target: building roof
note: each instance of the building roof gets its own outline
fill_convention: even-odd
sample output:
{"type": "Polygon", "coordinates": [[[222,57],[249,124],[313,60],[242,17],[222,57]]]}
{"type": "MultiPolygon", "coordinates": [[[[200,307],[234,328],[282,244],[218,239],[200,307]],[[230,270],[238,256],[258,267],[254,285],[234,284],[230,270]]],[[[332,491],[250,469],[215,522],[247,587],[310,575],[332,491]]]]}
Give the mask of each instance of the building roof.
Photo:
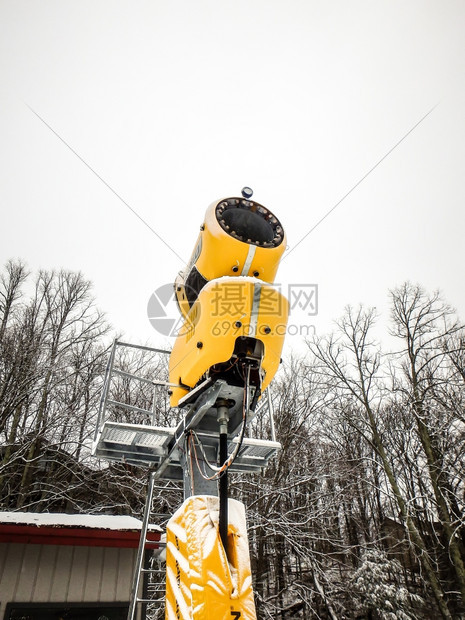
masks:
{"type": "MultiPolygon", "coordinates": [[[[134,548],[138,546],[141,527],[141,520],[128,516],[100,515],[73,515],[58,513],[0,512],[0,542],[17,542],[35,544],[42,544],[119,547],[129,547],[134,548]]],[[[147,539],[155,542],[160,539],[161,529],[155,525],[150,525],[147,539]]],[[[146,545],[155,548],[157,545],[146,545]]]]}

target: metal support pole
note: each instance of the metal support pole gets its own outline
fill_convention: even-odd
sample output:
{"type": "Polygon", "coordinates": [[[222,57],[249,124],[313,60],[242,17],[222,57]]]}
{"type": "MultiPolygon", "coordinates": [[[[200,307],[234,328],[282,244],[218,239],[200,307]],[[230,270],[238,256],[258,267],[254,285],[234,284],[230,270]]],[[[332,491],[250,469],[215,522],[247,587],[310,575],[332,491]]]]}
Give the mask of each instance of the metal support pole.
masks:
{"type": "MultiPolygon", "coordinates": [[[[226,468],[222,473],[219,479],[219,532],[222,543],[226,553],[227,553],[228,517],[228,469],[226,468]]],[[[219,433],[219,461],[221,465],[228,459],[228,432],[229,410],[226,402],[219,404],[217,409],[218,413],[219,433]]]]}
{"type": "Polygon", "coordinates": [[[271,437],[272,441],[276,441],[275,425],[274,420],[274,411],[271,396],[271,392],[269,386],[266,391],[267,394],[268,412],[270,423],[271,437]]]}
{"type": "Polygon", "coordinates": [[[147,620],[147,613],[148,605],[147,601],[149,597],[149,577],[151,565],[151,561],[153,556],[153,549],[146,549],[144,554],[143,561],[143,569],[144,569],[142,581],[142,598],[144,602],[141,605],[141,620],[147,620]]]}
{"type": "MultiPolygon", "coordinates": [[[[202,475],[197,465],[196,460],[191,453],[187,439],[183,442],[183,448],[180,452],[180,463],[183,474],[183,478],[184,500],[194,495],[208,495],[217,496],[218,492],[217,482],[214,480],[206,480],[202,475]]],[[[209,459],[213,462],[217,458],[218,450],[212,447],[205,448],[209,459]]]]}
{"type": "Polygon", "coordinates": [[[103,425],[104,420],[103,418],[105,414],[112,373],[114,364],[116,351],[117,341],[115,340],[112,346],[110,355],[105,372],[104,385],[100,401],[98,414],[98,418],[94,433],[94,443],[95,443],[103,425]]]}

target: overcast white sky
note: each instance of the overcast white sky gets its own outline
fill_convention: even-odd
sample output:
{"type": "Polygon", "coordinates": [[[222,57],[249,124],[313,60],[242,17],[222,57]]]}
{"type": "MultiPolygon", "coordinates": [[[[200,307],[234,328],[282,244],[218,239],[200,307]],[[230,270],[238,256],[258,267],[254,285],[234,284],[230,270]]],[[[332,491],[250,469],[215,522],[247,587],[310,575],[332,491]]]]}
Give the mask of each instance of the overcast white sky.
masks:
{"type": "Polygon", "coordinates": [[[439,288],[465,318],[465,293],[463,283],[465,172],[465,2],[444,0],[376,1],[251,0],[49,1],[0,0],[0,263],[11,257],[23,258],[32,270],[58,268],[80,270],[94,283],[96,299],[115,327],[124,330],[128,340],[161,344],[145,313],[148,299],[156,287],[172,281],[182,265],[175,253],[188,260],[207,206],[218,198],[238,194],[245,184],[254,188],[254,198],[278,214],[287,231],[290,250],[433,106],[440,104],[283,262],[278,279],[284,283],[319,283],[319,316],[307,319],[322,332],[347,304],[367,303],[385,311],[388,289],[408,279],[431,290],[439,288]],[[176,252],[171,252],[27,107],[39,114],[176,252]]]}

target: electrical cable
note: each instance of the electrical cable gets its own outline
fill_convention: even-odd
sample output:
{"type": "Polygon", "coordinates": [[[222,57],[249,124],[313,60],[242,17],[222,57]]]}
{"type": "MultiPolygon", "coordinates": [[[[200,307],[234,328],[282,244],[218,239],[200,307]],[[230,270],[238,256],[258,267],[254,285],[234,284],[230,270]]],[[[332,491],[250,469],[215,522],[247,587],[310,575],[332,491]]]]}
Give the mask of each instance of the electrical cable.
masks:
{"type": "Polygon", "coordinates": [[[234,450],[224,463],[220,466],[217,466],[210,463],[205,453],[204,447],[200,439],[195,431],[191,430],[189,434],[189,441],[192,445],[197,466],[199,472],[202,477],[207,480],[215,480],[220,478],[223,474],[235,461],[242,446],[246,428],[247,419],[247,415],[249,407],[249,389],[250,367],[247,363],[247,372],[245,377],[242,424],[239,439],[234,450]],[[196,439],[205,463],[211,470],[215,472],[212,476],[206,476],[201,470],[194,438],[196,439]]]}
{"type": "Polygon", "coordinates": [[[189,445],[191,437],[190,435],[187,441],[187,450],[188,460],[186,459],[189,465],[188,466],[190,471],[189,471],[191,479],[191,487],[192,495],[195,495],[194,482],[194,466],[192,456],[192,450],[191,450],[189,445]]]}

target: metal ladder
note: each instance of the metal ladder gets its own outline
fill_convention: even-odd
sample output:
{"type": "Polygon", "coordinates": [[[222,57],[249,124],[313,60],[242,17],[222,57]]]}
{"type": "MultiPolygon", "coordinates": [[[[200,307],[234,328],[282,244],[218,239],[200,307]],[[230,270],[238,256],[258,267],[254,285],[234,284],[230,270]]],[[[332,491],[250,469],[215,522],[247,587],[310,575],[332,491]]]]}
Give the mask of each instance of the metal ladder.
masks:
{"type": "Polygon", "coordinates": [[[147,494],[143,517],[139,544],[134,571],[129,610],[127,620],[160,620],[164,619],[165,601],[165,559],[163,551],[166,547],[166,541],[154,541],[147,538],[151,516],[161,516],[152,512],[155,479],[155,473],[152,469],[149,473],[147,494]],[[140,607],[140,615],[136,614],[140,607]]]}

